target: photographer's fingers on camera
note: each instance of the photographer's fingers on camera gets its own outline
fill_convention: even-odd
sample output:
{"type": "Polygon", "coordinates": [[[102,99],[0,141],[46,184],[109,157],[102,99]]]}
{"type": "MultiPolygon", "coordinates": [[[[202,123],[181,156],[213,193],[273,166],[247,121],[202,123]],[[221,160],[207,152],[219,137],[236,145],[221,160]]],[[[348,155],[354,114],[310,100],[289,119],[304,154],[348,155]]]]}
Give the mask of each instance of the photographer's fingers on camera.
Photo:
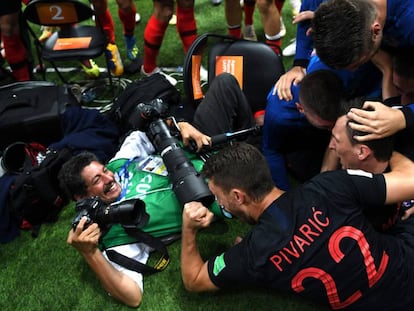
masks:
{"type": "Polygon", "coordinates": [[[82,217],[74,229],[73,227],[69,232],[68,236],[67,241],[68,244],[73,245],[79,239],[79,235],[82,233],[84,225],[85,225],[86,219],[85,217],[82,217]]]}
{"type": "Polygon", "coordinates": [[[70,231],[67,241],[69,245],[70,244],[80,251],[83,252],[90,250],[91,245],[92,248],[97,247],[100,236],[100,231],[99,226],[95,223],[93,223],[85,228],[84,228],[87,221],[87,217],[82,217],[79,222],[75,229],[70,231]]]}
{"type": "Polygon", "coordinates": [[[184,222],[190,227],[194,229],[203,228],[209,226],[213,217],[214,216],[212,212],[199,202],[189,202],[184,205],[184,211],[183,209],[184,217],[184,222]]]}

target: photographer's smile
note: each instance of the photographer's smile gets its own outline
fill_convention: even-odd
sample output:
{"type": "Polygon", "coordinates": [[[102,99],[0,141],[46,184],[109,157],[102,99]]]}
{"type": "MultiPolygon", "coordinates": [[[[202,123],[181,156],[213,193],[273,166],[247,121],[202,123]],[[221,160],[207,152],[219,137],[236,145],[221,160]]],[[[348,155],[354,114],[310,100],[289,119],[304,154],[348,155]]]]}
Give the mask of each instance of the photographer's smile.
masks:
{"type": "Polygon", "coordinates": [[[88,196],[98,196],[106,203],[111,203],[117,200],[121,193],[121,188],[119,184],[115,181],[114,174],[105,167],[105,166],[98,162],[92,161],[89,165],[85,166],[81,173],[82,177],[86,182],[88,196]]]}
{"type": "Polygon", "coordinates": [[[112,191],[117,191],[117,186],[118,184],[114,181],[109,184],[104,186],[104,194],[107,194],[111,192],[112,191]]]}

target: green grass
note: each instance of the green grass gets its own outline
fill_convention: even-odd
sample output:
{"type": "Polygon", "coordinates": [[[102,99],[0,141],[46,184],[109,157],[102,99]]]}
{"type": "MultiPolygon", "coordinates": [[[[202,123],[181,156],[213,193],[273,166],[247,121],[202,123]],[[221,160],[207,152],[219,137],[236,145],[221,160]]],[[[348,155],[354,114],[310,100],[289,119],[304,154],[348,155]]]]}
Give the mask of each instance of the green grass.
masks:
{"type": "MultiPolygon", "coordinates": [[[[223,34],[227,34],[226,22],[224,15],[224,3],[218,6],[212,6],[209,0],[196,0],[196,17],[198,30],[198,34],[209,32],[223,34]]],[[[161,45],[158,61],[159,66],[166,67],[173,67],[182,66],[185,56],[182,45],[174,25],[170,25],[167,30],[162,46],[161,45]]],[[[136,1],[137,9],[141,16],[141,22],[136,25],[135,32],[137,43],[142,55],[143,51],[143,35],[146,23],[151,15],[152,11],[152,1],[136,1]]],[[[122,59],[126,59],[125,47],[121,23],[117,15],[117,8],[114,1],[109,1],[116,28],[116,42],[121,54],[122,59]]],[[[287,28],[287,35],[282,41],[283,46],[287,45],[294,34],[296,27],[291,24],[291,11],[288,1],[283,12],[285,24],[287,28]]],[[[264,40],[263,28],[261,24],[261,19],[257,9],[254,16],[255,28],[260,42],[264,40]]],[[[83,72],[76,72],[64,75],[72,82],[78,82],[87,79],[83,72]]],[[[52,81],[58,83],[62,83],[54,73],[48,73],[46,77],[48,81],[52,81]]],[[[293,58],[291,57],[283,57],[285,68],[290,68],[293,58]]],[[[124,74],[123,77],[133,80],[140,78],[140,73],[133,74],[124,74]]],[[[105,64],[103,56],[94,60],[103,68],[105,68],[105,64]]],[[[0,86],[12,82],[10,79],[0,80],[0,86]]],[[[32,54],[35,64],[37,64],[37,56],[33,49],[32,54]]],[[[37,80],[42,80],[42,76],[36,72],[34,78],[37,80]]],[[[73,62],[68,64],[71,66],[80,67],[78,62],[73,62]]],[[[69,63],[57,63],[63,67],[69,63]]],[[[80,0],[86,3],[87,0],[80,0]]],[[[45,64],[51,68],[50,64],[45,64]]],[[[100,76],[105,77],[105,73],[100,76]]]]}
{"type": "MultiPolygon", "coordinates": [[[[4,311],[9,310],[125,310],[130,309],[117,302],[106,294],[96,277],[78,253],[65,242],[73,218],[75,214],[73,206],[68,206],[62,212],[57,223],[43,225],[39,236],[35,239],[31,237],[30,232],[22,232],[20,236],[11,243],[0,246],[0,266],[1,272],[0,293],[0,309],[4,311]]],[[[295,297],[278,293],[260,288],[243,290],[239,289],[214,293],[196,294],[186,292],[182,285],[179,266],[180,250],[180,243],[176,242],[169,247],[171,261],[165,271],[144,278],[144,293],[143,300],[140,310],[162,311],[189,310],[279,310],[291,311],[298,310],[302,311],[321,310],[319,307],[295,297]]],[[[247,231],[248,227],[235,220],[215,224],[210,228],[200,233],[198,239],[201,254],[205,258],[230,246],[235,237],[247,231]]]]}
{"type": "MultiPolygon", "coordinates": [[[[62,212],[57,223],[43,225],[39,236],[35,239],[31,237],[30,232],[21,232],[20,236],[11,243],[0,245],[0,268],[1,272],[0,293],[0,311],[19,310],[127,310],[131,309],[117,302],[106,294],[96,277],[75,249],[66,244],[66,238],[75,212],[73,206],[68,206],[62,212]]],[[[223,291],[215,293],[196,294],[186,292],[182,285],[180,271],[180,243],[176,242],[169,247],[171,261],[167,269],[160,273],[145,277],[143,302],[139,309],[155,311],[198,310],[265,310],[304,311],[321,310],[322,308],[293,296],[259,288],[241,290],[223,291]]],[[[211,228],[200,233],[198,239],[201,254],[205,258],[230,246],[235,237],[247,231],[248,227],[235,220],[216,224],[211,228]]],[[[224,17],[224,5],[213,7],[209,0],[196,0],[196,12],[199,34],[207,32],[226,33],[226,25],[224,17]]],[[[170,26],[160,51],[159,62],[160,66],[181,66],[185,57],[174,26],[170,26]]],[[[152,10],[152,1],[137,1],[137,7],[143,21],[136,26],[136,35],[140,49],[143,48],[143,30],[152,10]]],[[[121,54],[125,55],[120,26],[116,12],[116,2],[111,0],[111,8],[117,27],[117,39],[121,54]]],[[[290,23],[290,10],[285,8],[285,23],[288,28],[288,34],[284,40],[286,44],[294,34],[294,29],[290,23]]],[[[257,10],[255,16],[255,24],[258,37],[263,39],[263,32],[257,10]]],[[[290,68],[291,58],[284,59],[286,68],[290,68]]],[[[58,81],[52,73],[47,79],[58,81]]],[[[124,76],[130,79],[137,79],[138,75],[124,76]]],[[[83,79],[81,73],[73,79],[83,79]]],[[[99,59],[100,65],[104,60],[99,59]]]]}

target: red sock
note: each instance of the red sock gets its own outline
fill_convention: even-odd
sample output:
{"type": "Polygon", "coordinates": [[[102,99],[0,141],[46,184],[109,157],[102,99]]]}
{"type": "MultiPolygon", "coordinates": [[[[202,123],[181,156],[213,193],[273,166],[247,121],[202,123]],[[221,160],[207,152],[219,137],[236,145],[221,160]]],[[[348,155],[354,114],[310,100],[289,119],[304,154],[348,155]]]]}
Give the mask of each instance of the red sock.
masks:
{"type": "Polygon", "coordinates": [[[266,43],[276,54],[280,55],[281,53],[281,39],[273,40],[266,39],[266,43]]]}
{"type": "Polygon", "coordinates": [[[177,21],[176,28],[182,41],[184,50],[186,52],[197,37],[197,30],[196,21],[194,15],[194,7],[186,8],[181,8],[177,6],[176,11],[177,21]]]}
{"type": "Polygon", "coordinates": [[[123,25],[123,31],[125,36],[132,36],[134,35],[135,25],[135,20],[136,8],[135,3],[132,3],[132,7],[131,10],[126,11],[118,7],[118,15],[123,25]]]}
{"type": "Polygon", "coordinates": [[[254,0],[245,0],[244,3],[243,9],[244,13],[244,24],[247,25],[253,25],[253,16],[255,8],[256,1],[254,0]]]}
{"type": "Polygon", "coordinates": [[[115,42],[114,23],[111,15],[109,9],[106,9],[104,13],[100,15],[97,16],[102,26],[104,31],[106,34],[108,38],[109,42],[114,44],[115,42]]]}
{"type": "Polygon", "coordinates": [[[234,26],[228,26],[228,31],[229,35],[236,38],[240,38],[242,37],[241,26],[242,25],[236,25],[234,26]]]}
{"type": "Polygon", "coordinates": [[[284,4],[285,0],[274,0],[275,5],[277,8],[279,12],[281,12],[284,4]]]}
{"type": "Polygon", "coordinates": [[[168,26],[168,22],[164,23],[156,19],[152,14],[146,26],[144,33],[144,63],[143,65],[145,72],[149,73],[153,71],[157,66],[157,58],[164,36],[166,30],[168,26]]]}
{"type": "Polygon", "coordinates": [[[20,35],[16,35],[6,36],[2,35],[2,39],[5,51],[7,61],[12,69],[12,73],[14,77],[17,81],[26,81],[30,80],[30,76],[29,67],[27,60],[27,55],[26,48],[21,39],[20,35]]]}

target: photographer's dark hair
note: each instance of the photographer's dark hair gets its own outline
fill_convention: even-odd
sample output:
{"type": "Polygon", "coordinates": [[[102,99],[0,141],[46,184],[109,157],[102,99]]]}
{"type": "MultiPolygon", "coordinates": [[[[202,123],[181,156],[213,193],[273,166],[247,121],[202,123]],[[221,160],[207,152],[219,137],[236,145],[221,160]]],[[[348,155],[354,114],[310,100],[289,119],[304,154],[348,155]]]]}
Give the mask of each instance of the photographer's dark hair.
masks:
{"type": "Polygon", "coordinates": [[[83,152],[73,157],[64,164],[59,172],[58,176],[61,189],[65,192],[66,195],[72,199],[77,195],[80,196],[86,196],[87,192],[87,188],[86,184],[81,175],[82,170],[87,166],[93,161],[100,162],[98,158],[94,154],[90,152],[83,152]]]}
{"type": "Polygon", "coordinates": [[[274,184],[266,160],[257,148],[249,144],[241,142],[236,142],[222,149],[207,160],[202,170],[202,174],[205,178],[212,179],[215,185],[219,186],[223,191],[228,193],[231,189],[236,188],[243,189],[254,201],[259,201],[274,188],[274,184]]]}
{"type": "Polygon", "coordinates": [[[341,102],[345,96],[344,86],[342,80],[335,73],[330,70],[317,70],[306,75],[300,84],[299,102],[304,107],[312,112],[325,121],[335,122],[339,114],[341,102]]]}
{"type": "MultiPolygon", "coordinates": [[[[374,157],[379,161],[388,161],[391,157],[392,153],[394,149],[394,135],[387,137],[379,139],[371,140],[363,142],[363,144],[367,145],[373,152],[374,157]]],[[[362,109],[363,105],[366,100],[366,97],[358,97],[348,101],[342,107],[343,116],[352,108],[357,108],[362,109]]],[[[364,136],[369,133],[352,129],[348,124],[352,120],[348,120],[346,128],[348,136],[352,145],[358,144],[362,143],[352,138],[355,136],[364,136]]]]}

